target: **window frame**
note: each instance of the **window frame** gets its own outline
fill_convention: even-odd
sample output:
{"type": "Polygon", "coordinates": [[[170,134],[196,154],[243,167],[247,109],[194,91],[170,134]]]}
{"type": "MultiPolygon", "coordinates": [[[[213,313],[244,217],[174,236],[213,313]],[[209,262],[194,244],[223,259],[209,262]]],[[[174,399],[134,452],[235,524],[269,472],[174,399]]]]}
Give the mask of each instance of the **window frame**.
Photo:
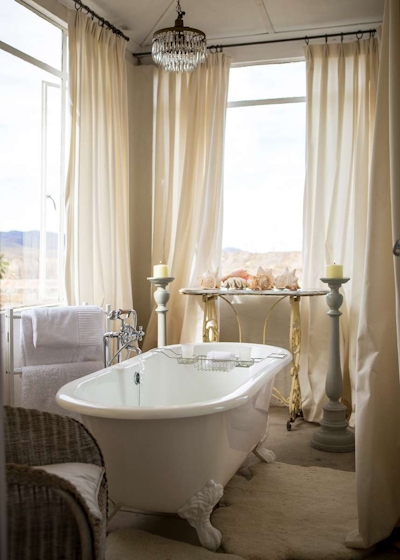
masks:
{"type": "MultiPolygon", "coordinates": [[[[306,103],[306,95],[302,96],[282,97],[268,97],[250,100],[227,101],[226,110],[245,107],[288,104],[306,103]]],[[[305,58],[294,57],[282,60],[275,60],[252,63],[239,63],[231,65],[231,70],[237,68],[265,66],[283,64],[299,63],[300,62],[305,63],[305,58]]],[[[221,243],[221,251],[223,252],[224,249],[223,244],[223,232],[222,230],[221,243]]],[[[224,188],[224,196],[225,194],[225,186],[224,188]]]]}
{"type": "MultiPolygon", "coordinates": [[[[62,34],[62,50],[61,71],[38,59],[0,40],[0,49],[60,79],[61,86],[61,127],[60,150],[60,194],[58,202],[59,212],[58,247],[58,297],[56,302],[45,300],[45,283],[46,277],[45,273],[46,265],[44,258],[46,254],[46,209],[47,194],[45,190],[45,183],[42,176],[41,195],[40,243],[39,250],[40,259],[39,274],[39,299],[36,305],[56,305],[65,301],[65,283],[64,278],[65,266],[64,251],[65,221],[65,191],[67,156],[66,134],[67,130],[67,113],[66,109],[67,101],[68,75],[67,63],[68,33],[67,24],[63,25],[41,12],[22,0],[15,0],[22,6],[61,30],[62,34]]],[[[26,307],[27,303],[17,307],[26,307]]],[[[44,130],[42,125],[42,142],[44,130]]]]}

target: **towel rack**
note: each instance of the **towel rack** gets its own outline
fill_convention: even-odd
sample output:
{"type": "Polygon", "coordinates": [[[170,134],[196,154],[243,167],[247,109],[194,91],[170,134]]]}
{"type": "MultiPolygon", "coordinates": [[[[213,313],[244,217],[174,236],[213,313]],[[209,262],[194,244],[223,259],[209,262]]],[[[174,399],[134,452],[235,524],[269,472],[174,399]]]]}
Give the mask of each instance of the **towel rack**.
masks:
{"type": "MultiPolygon", "coordinates": [[[[7,383],[6,391],[6,395],[8,395],[8,404],[13,407],[15,401],[14,394],[14,376],[22,373],[22,367],[15,367],[15,361],[14,357],[15,353],[15,340],[14,321],[21,320],[21,315],[22,311],[26,311],[32,308],[15,309],[13,308],[5,308],[5,371],[7,383]]],[[[111,320],[107,317],[111,310],[111,305],[107,304],[105,308],[105,324],[106,332],[111,330],[111,320]]],[[[57,307],[61,304],[52,304],[54,305],[36,306],[39,307],[57,307]]],[[[87,305],[87,303],[83,303],[82,305],[87,305]]]]}

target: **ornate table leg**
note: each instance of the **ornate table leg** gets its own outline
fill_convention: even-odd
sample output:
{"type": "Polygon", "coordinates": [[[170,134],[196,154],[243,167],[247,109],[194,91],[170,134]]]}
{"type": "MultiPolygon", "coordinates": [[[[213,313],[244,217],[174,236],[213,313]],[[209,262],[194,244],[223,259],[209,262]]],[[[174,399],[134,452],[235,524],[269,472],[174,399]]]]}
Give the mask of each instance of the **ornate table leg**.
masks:
{"type": "Polygon", "coordinates": [[[211,295],[205,294],[202,297],[204,304],[203,334],[203,342],[219,342],[219,334],[218,317],[217,313],[216,304],[217,296],[210,294],[211,295]]]}
{"type": "Polygon", "coordinates": [[[290,296],[291,311],[290,328],[290,350],[293,356],[293,360],[291,368],[291,389],[289,399],[289,419],[287,423],[287,430],[291,431],[291,424],[295,421],[297,417],[302,416],[301,405],[301,395],[299,379],[299,369],[301,342],[300,302],[300,296],[290,296]]]}

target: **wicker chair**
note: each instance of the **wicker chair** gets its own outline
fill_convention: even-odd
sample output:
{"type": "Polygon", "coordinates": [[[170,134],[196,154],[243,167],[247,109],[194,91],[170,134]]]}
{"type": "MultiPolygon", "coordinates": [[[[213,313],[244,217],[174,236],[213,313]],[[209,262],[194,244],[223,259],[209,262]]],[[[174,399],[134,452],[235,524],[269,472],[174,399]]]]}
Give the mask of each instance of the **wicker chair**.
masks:
{"type": "MultiPolygon", "coordinates": [[[[8,538],[9,560],[100,560],[104,559],[107,515],[107,483],[105,475],[99,478],[96,507],[99,511],[96,516],[88,502],[70,481],[39,467],[46,465],[56,465],[56,469],[63,468],[62,463],[85,463],[104,468],[104,462],[97,443],[82,424],[70,418],[30,409],[14,408],[5,406],[5,442],[7,485],[8,538]]],[[[83,469],[94,469],[86,465],[83,469]]]]}

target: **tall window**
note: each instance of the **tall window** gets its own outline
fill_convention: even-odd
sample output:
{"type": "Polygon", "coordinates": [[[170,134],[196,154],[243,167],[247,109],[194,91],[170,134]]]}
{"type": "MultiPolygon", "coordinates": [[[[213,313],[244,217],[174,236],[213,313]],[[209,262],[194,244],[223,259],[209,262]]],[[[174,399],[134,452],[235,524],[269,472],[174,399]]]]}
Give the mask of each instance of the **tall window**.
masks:
{"type": "Polygon", "coordinates": [[[64,226],[63,211],[65,102],[66,88],[66,32],[45,18],[13,0],[1,0],[0,5],[0,297],[1,307],[35,304],[60,301],[63,297],[64,226]]]}
{"type": "Polygon", "coordinates": [[[260,266],[273,269],[276,274],[281,273],[285,268],[296,269],[300,277],[302,272],[301,254],[302,240],[302,210],[305,170],[305,62],[238,67],[231,70],[228,102],[224,177],[223,274],[238,268],[244,268],[254,274],[260,266]]]}

